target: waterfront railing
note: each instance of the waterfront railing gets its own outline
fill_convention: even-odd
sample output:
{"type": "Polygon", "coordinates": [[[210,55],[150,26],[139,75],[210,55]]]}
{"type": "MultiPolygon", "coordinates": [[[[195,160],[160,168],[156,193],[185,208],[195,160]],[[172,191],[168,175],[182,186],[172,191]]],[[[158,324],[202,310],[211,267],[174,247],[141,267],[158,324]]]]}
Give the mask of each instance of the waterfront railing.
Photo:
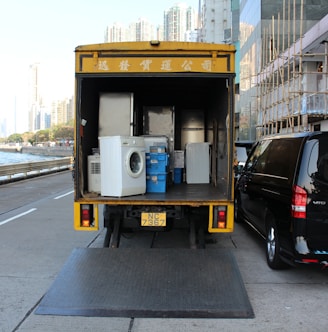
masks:
{"type": "Polygon", "coordinates": [[[13,164],[0,165],[0,182],[9,182],[14,180],[36,176],[66,170],[73,168],[73,157],[65,157],[52,160],[40,161],[28,162],[13,164]]]}

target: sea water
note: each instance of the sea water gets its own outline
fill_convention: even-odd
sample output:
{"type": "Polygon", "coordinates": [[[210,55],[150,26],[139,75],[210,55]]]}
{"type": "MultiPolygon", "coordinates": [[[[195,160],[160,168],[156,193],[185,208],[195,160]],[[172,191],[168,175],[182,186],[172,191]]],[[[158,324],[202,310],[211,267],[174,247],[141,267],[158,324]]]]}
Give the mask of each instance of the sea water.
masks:
{"type": "Polygon", "coordinates": [[[0,151],[0,165],[13,164],[30,162],[35,161],[43,161],[57,159],[58,157],[51,156],[37,155],[24,153],[16,152],[4,152],[0,151]]]}

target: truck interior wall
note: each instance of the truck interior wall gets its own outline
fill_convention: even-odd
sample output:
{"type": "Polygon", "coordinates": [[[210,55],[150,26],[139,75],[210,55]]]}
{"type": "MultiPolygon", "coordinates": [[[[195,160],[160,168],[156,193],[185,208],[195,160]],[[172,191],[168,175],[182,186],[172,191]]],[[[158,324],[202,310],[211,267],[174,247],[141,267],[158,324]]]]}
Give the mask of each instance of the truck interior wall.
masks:
{"type": "Polygon", "coordinates": [[[214,131],[212,149],[212,177],[216,185],[226,192],[228,192],[228,176],[229,178],[228,170],[229,168],[228,151],[227,152],[229,142],[228,141],[227,119],[228,101],[228,93],[226,87],[220,87],[220,93],[222,93],[222,98],[213,98],[211,108],[209,109],[218,114],[213,116],[213,123],[214,131]]]}
{"type": "Polygon", "coordinates": [[[80,126],[81,144],[79,148],[79,161],[78,166],[81,171],[78,173],[81,175],[79,180],[80,182],[79,186],[80,186],[82,193],[87,191],[88,184],[88,180],[87,176],[88,172],[87,165],[88,167],[88,155],[92,155],[92,149],[98,147],[98,121],[99,99],[98,89],[96,85],[92,84],[93,80],[83,79],[80,86],[81,90],[80,119],[86,120],[85,126],[80,126]]]}
{"type": "Polygon", "coordinates": [[[229,95],[225,80],[218,80],[213,86],[213,91],[208,96],[206,106],[206,135],[207,141],[211,143],[211,173],[212,183],[220,188],[220,191],[228,192],[228,172],[227,172],[229,163],[227,150],[228,146],[228,140],[227,119],[229,103],[229,95]]]}

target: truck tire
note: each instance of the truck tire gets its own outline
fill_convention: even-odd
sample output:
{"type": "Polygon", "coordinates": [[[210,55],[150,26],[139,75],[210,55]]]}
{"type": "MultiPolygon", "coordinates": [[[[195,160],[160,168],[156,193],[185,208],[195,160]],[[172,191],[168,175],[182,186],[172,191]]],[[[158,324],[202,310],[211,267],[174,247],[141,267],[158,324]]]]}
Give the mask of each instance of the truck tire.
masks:
{"type": "Polygon", "coordinates": [[[240,223],[242,222],[242,218],[240,216],[240,201],[238,196],[235,196],[234,201],[234,219],[235,223],[240,223]]]}
{"type": "Polygon", "coordinates": [[[103,247],[106,248],[110,247],[109,246],[111,236],[112,232],[110,228],[108,226],[106,229],[105,239],[104,237],[103,247]]]}
{"type": "Polygon", "coordinates": [[[114,223],[113,230],[111,233],[111,235],[109,241],[109,248],[118,248],[119,246],[121,233],[120,230],[121,222],[121,218],[120,214],[116,214],[115,216],[114,214],[114,223]]]}

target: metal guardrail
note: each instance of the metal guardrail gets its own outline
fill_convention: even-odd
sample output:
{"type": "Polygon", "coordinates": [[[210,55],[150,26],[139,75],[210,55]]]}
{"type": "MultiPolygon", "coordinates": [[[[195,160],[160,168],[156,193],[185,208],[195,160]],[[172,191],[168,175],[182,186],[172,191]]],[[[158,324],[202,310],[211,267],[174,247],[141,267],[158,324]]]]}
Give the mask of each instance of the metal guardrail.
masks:
{"type": "Polygon", "coordinates": [[[73,157],[65,157],[61,158],[52,160],[32,162],[21,163],[4,165],[0,165],[0,177],[5,177],[5,179],[0,179],[0,183],[4,181],[9,181],[18,178],[26,178],[32,176],[39,175],[44,173],[45,174],[57,171],[71,169],[73,168],[73,157]]]}
{"type": "Polygon", "coordinates": [[[61,146],[49,147],[43,146],[45,147],[33,146],[12,146],[0,144],[0,151],[6,152],[19,153],[26,153],[40,155],[48,156],[63,157],[69,157],[73,155],[73,147],[69,146],[61,146]]]}

